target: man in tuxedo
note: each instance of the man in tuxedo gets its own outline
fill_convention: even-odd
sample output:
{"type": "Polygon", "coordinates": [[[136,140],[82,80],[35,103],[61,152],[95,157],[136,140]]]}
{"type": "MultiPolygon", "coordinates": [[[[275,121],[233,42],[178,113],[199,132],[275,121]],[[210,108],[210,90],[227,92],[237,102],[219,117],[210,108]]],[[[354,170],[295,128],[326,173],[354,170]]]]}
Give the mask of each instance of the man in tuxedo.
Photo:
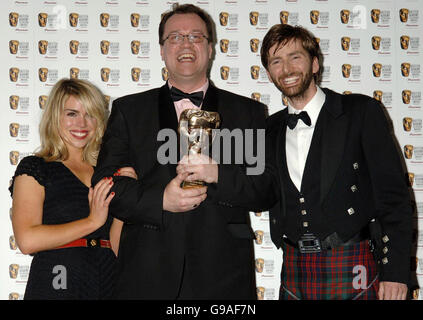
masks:
{"type": "Polygon", "coordinates": [[[268,31],[262,43],[261,58],[270,79],[289,101],[288,107],[267,118],[266,131],[266,172],[260,176],[245,176],[236,174],[220,176],[218,182],[221,200],[232,205],[246,206],[253,210],[270,210],[270,228],[272,240],[278,248],[282,247],[283,253],[280,299],[405,299],[409,280],[412,225],[412,211],[410,197],[399,154],[394,143],[383,108],[376,100],[361,94],[342,95],[328,89],[321,89],[318,85],[322,70],[322,55],[314,36],[304,28],[287,25],[275,25],[268,31]],[[373,256],[370,245],[377,243],[373,256]]]}
{"type": "MultiPolygon", "coordinates": [[[[248,210],[229,206],[213,200],[213,194],[218,192],[216,181],[205,179],[206,187],[182,189],[180,184],[194,172],[176,173],[177,163],[161,164],[158,154],[159,148],[170,141],[161,142],[157,135],[163,129],[172,129],[177,133],[179,116],[184,109],[199,109],[218,112],[221,120],[220,129],[256,129],[265,127],[265,106],[259,102],[216,88],[209,80],[207,75],[215,41],[214,25],[209,15],[203,10],[193,5],[188,4],[175,7],[163,15],[159,28],[160,52],[169,74],[168,82],[162,87],[122,97],[114,101],[111,114],[102,145],[93,179],[93,184],[104,177],[113,175],[118,168],[127,166],[135,168],[138,180],[115,174],[113,191],[117,194],[110,206],[111,214],[124,222],[119,246],[116,298],[124,299],[256,299],[253,248],[254,234],[249,223],[248,210]]],[[[226,165],[195,164],[196,170],[208,176],[216,176],[226,165]]],[[[232,165],[242,171],[247,167],[242,164],[232,165]]]]}

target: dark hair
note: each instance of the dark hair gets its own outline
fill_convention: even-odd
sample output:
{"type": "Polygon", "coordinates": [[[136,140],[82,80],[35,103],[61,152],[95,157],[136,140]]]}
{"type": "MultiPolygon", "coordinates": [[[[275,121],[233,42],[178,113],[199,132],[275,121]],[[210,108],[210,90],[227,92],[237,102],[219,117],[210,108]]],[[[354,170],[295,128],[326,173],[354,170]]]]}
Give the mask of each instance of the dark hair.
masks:
{"type": "Polygon", "coordinates": [[[261,60],[264,67],[268,70],[269,49],[275,45],[282,46],[293,40],[300,40],[304,49],[309,53],[311,60],[317,57],[319,65],[319,71],[313,75],[316,83],[316,84],[320,83],[323,70],[323,57],[317,40],[311,32],[300,26],[293,26],[286,24],[276,24],[267,33],[262,41],[261,54],[261,60]]]}
{"type": "Polygon", "coordinates": [[[204,10],[194,5],[190,4],[186,4],[180,5],[177,4],[173,6],[172,11],[168,11],[162,14],[161,21],[159,25],[159,44],[162,45],[164,44],[163,34],[165,25],[169,18],[176,14],[195,14],[201,18],[205,23],[208,35],[207,35],[209,43],[215,44],[214,22],[208,13],[204,10]]]}

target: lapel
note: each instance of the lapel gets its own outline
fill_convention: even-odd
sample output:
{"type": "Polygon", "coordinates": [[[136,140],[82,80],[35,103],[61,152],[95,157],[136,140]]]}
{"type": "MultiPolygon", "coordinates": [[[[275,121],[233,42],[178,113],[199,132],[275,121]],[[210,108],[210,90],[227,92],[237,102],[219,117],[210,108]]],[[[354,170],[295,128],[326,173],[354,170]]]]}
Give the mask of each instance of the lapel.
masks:
{"type": "Polygon", "coordinates": [[[211,82],[209,79],[209,86],[204,98],[202,106],[202,110],[213,112],[217,112],[221,113],[221,111],[219,107],[218,90],[211,82]]]}
{"type": "Polygon", "coordinates": [[[285,198],[284,185],[286,183],[290,183],[290,178],[287,165],[286,152],[286,134],[287,122],[288,108],[285,108],[282,112],[282,116],[280,125],[279,125],[277,134],[276,139],[276,166],[278,169],[280,190],[281,200],[281,216],[285,218],[286,212],[285,198]]]}
{"type": "Polygon", "coordinates": [[[160,129],[169,128],[175,130],[177,133],[178,123],[177,116],[173,101],[172,101],[168,84],[167,83],[160,88],[159,99],[159,117],[160,129]]]}
{"type": "Polygon", "coordinates": [[[326,99],[322,109],[322,139],[321,168],[320,201],[322,203],[330,189],[331,185],[332,185],[341,162],[344,151],[346,136],[349,122],[349,118],[344,111],[344,107],[342,101],[342,95],[336,93],[327,89],[323,89],[326,95],[326,99]]]}

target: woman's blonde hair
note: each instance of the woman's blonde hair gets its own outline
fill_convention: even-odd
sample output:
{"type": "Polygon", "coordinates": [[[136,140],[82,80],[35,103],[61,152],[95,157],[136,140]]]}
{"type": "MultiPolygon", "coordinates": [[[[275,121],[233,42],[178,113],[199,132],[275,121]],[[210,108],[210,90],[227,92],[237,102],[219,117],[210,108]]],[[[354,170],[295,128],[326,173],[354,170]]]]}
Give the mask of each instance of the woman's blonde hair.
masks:
{"type": "Polygon", "coordinates": [[[88,81],[77,79],[60,79],[52,89],[47,100],[45,110],[42,116],[39,128],[41,145],[36,155],[43,158],[48,161],[66,160],[69,156],[67,148],[60,135],[60,118],[64,110],[64,106],[68,98],[71,96],[75,97],[84,107],[88,115],[96,119],[97,123],[93,137],[84,148],[83,153],[83,159],[92,165],[96,164],[98,154],[108,115],[108,104],[105,97],[99,89],[88,81]]]}

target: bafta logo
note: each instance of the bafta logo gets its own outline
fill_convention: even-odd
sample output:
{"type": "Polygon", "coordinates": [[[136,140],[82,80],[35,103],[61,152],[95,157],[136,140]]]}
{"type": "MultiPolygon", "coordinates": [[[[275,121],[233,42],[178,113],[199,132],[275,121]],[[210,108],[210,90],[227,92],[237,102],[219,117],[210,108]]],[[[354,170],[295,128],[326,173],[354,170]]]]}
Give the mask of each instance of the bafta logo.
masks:
{"type": "Polygon", "coordinates": [[[72,40],[69,42],[69,46],[70,52],[71,54],[76,55],[78,53],[79,45],[79,41],[77,40],[72,40]]]}
{"type": "Polygon", "coordinates": [[[221,26],[227,26],[229,14],[226,12],[220,12],[219,17],[219,21],[221,26]]]}
{"type": "Polygon", "coordinates": [[[19,46],[19,41],[17,40],[10,40],[9,43],[9,50],[11,54],[17,54],[19,46]]]}
{"type": "Polygon", "coordinates": [[[78,23],[79,15],[78,13],[70,13],[69,16],[69,23],[71,27],[77,27],[78,23]]]}
{"type": "Polygon", "coordinates": [[[344,78],[348,78],[350,77],[351,69],[351,65],[349,64],[343,64],[342,67],[342,74],[344,78]]]}
{"type": "Polygon", "coordinates": [[[38,16],[38,22],[40,27],[46,27],[48,15],[47,13],[39,13],[38,16]]]}
{"type": "Polygon", "coordinates": [[[9,13],[9,22],[10,26],[15,27],[17,26],[19,17],[19,13],[14,12],[10,12],[12,13],[9,13]]]}
{"type": "Polygon", "coordinates": [[[350,47],[350,43],[351,39],[350,37],[342,37],[341,40],[341,47],[343,51],[348,51],[350,47]]]}
{"type": "Polygon", "coordinates": [[[411,131],[412,125],[412,120],[414,120],[410,117],[404,117],[403,120],[403,127],[404,131],[409,132],[411,131]]]}
{"type": "Polygon", "coordinates": [[[380,9],[372,9],[371,12],[371,17],[372,23],[379,23],[380,17],[380,9]]]}
{"type": "Polygon", "coordinates": [[[44,55],[47,53],[48,47],[48,41],[46,40],[41,40],[39,41],[38,42],[38,46],[39,54],[44,55]]]}
{"type": "MultiPolygon", "coordinates": [[[[216,112],[212,112],[196,109],[186,109],[181,113],[179,123],[178,131],[181,138],[181,151],[184,155],[209,154],[210,148],[215,137],[214,129],[218,129],[220,126],[220,115],[216,112]]],[[[189,182],[185,181],[181,184],[183,189],[199,187],[204,185],[204,181],[195,181],[189,182]]]]}
{"type": "Polygon", "coordinates": [[[138,27],[139,25],[140,18],[140,14],[136,13],[132,13],[130,16],[130,20],[132,28],[133,27],[138,27]]]}
{"type": "Polygon", "coordinates": [[[316,25],[318,23],[319,19],[320,12],[317,10],[313,10],[311,11],[310,12],[310,20],[311,24],[316,25]]]}
{"type": "Polygon", "coordinates": [[[280,23],[283,24],[288,24],[289,12],[287,11],[281,11],[280,14],[280,23]]]}

